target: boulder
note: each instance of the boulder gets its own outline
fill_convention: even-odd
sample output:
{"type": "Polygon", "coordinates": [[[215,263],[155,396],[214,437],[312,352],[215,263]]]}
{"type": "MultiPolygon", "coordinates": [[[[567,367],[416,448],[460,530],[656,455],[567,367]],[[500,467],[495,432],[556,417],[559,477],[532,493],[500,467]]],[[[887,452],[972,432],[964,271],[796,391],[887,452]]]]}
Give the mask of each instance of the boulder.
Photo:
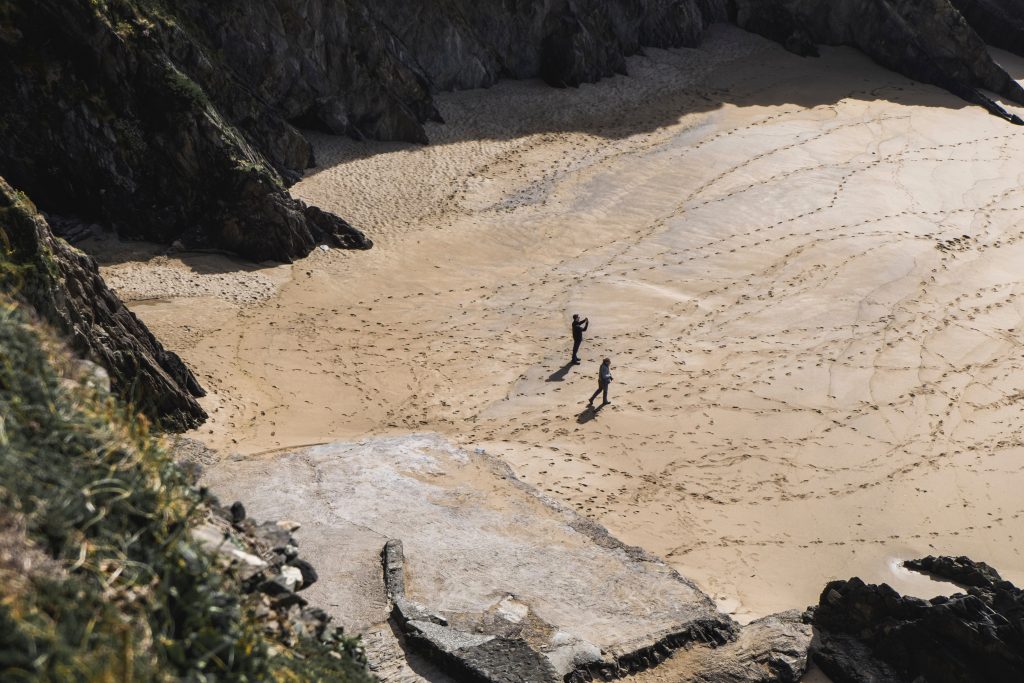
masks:
{"type": "Polygon", "coordinates": [[[965,592],[926,600],[901,595],[886,585],[868,585],[856,578],[828,583],[812,616],[819,637],[813,651],[814,662],[836,683],[866,683],[873,681],[948,683],[1007,683],[1024,680],[1024,592],[1002,579],[990,566],[963,558],[931,557],[906,563],[909,568],[922,569],[948,581],[966,580],[970,585],[965,592]]]}

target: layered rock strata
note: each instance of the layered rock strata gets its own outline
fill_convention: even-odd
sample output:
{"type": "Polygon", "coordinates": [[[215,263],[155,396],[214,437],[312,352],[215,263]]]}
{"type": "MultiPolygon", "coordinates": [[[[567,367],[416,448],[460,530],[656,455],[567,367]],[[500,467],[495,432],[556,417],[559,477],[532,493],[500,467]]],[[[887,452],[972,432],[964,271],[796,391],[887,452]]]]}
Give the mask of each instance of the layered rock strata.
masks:
{"type": "Polygon", "coordinates": [[[112,390],[162,425],[172,429],[185,429],[197,426],[207,417],[195,399],[205,393],[194,376],[177,355],[166,350],[144,325],[105,284],[93,259],[53,236],[46,222],[25,195],[15,191],[0,177],[0,289],[28,305],[44,320],[58,331],[77,355],[100,365],[109,376],[112,390]]]}

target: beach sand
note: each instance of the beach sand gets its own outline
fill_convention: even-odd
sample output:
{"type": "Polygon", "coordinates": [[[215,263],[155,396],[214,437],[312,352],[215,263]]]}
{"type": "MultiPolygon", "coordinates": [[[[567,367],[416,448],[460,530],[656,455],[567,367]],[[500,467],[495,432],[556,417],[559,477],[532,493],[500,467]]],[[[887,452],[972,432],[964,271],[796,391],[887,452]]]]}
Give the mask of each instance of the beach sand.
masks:
{"type": "MultiPolygon", "coordinates": [[[[1022,468],[1024,306],[1016,300],[1024,257],[1024,132],[938,89],[895,76],[850,49],[824,49],[821,59],[802,59],[736,29],[715,27],[700,50],[650,51],[629,61],[630,74],[572,90],[553,90],[538,82],[503,82],[493,88],[438,96],[445,124],[429,126],[430,147],[314,136],[319,162],[293,194],[348,218],[377,242],[371,252],[317,251],[297,264],[254,269],[211,255],[103,259],[104,273],[150,327],[194,368],[209,391],[210,422],[193,435],[216,448],[243,454],[377,435],[430,431],[501,457],[524,479],[602,524],[621,540],[660,555],[741,621],[814,602],[827,580],[857,576],[926,597],[943,591],[899,568],[897,560],[931,554],[967,554],[1024,584],[1022,468]],[[612,358],[611,405],[595,413],[584,409],[602,357],[612,358]],[[580,366],[567,367],[573,311],[591,319],[580,366]]],[[[1024,61],[998,53],[1010,73],[1024,78],[1024,61]]]]}

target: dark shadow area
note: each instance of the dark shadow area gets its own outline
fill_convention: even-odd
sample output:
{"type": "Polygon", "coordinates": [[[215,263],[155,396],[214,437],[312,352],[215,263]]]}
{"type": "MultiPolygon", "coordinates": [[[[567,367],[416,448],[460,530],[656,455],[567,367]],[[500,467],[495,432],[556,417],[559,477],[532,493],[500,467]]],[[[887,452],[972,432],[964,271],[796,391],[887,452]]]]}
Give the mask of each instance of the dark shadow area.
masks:
{"type": "Polygon", "coordinates": [[[430,683],[458,683],[457,680],[444,673],[435,663],[427,659],[411,648],[404,635],[401,628],[396,625],[392,617],[387,623],[401,649],[408,667],[416,674],[430,683]]]}
{"type": "Polygon", "coordinates": [[[586,424],[596,419],[604,406],[605,405],[592,406],[594,405],[590,405],[578,415],[576,420],[578,424],[586,424]]]}
{"type": "Polygon", "coordinates": [[[570,361],[549,376],[546,380],[546,382],[562,382],[572,367],[577,364],[570,361]]]}
{"type": "Polygon", "coordinates": [[[214,275],[244,272],[256,272],[281,265],[276,262],[253,262],[233,253],[218,249],[198,250],[180,249],[170,246],[153,242],[120,239],[112,230],[105,230],[100,233],[79,241],[74,241],[74,246],[93,257],[101,267],[135,262],[144,263],[157,258],[166,257],[175,259],[187,266],[192,272],[202,275],[214,275]]]}

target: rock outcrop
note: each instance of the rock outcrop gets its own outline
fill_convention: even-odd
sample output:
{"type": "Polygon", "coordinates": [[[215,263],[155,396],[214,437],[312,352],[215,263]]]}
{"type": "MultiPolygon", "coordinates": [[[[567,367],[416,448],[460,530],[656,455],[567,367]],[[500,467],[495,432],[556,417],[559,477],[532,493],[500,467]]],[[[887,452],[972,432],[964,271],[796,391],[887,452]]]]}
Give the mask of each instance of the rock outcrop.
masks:
{"type": "Polygon", "coordinates": [[[0,290],[21,300],[58,331],[77,355],[100,365],[109,376],[112,390],[130,402],[164,427],[181,430],[197,426],[207,415],[195,400],[205,393],[195,377],[175,354],[166,350],[137,318],[104,283],[93,260],[52,235],[48,225],[25,195],[15,191],[0,177],[0,290]]]}
{"type": "Polygon", "coordinates": [[[303,166],[309,162],[309,145],[258,93],[247,90],[213,52],[204,48],[180,7],[120,0],[99,3],[88,0],[5,0],[0,3],[0,118],[4,142],[0,143],[0,172],[26,192],[47,212],[73,216],[114,227],[122,237],[227,249],[256,260],[288,260],[305,254],[318,243],[366,249],[370,241],[339,218],[303,204],[287,193],[284,179],[268,161],[268,154],[280,167],[303,166]],[[214,100],[231,105],[221,109],[214,100]]]}
{"type": "Polygon", "coordinates": [[[1002,579],[993,568],[966,558],[930,557],[905,563],[909,567],[967,587],[966,593],[937,597],[929,601],[900,595],[887,585],[868,585],[857,579],[831,582],[824,590],[812,616],[818,639],[812,651],[813,659],[835,683],[906,682],[925,680],[931,683],[1005,683],[1024,680],[1024,592],[1002,579]]]}
{"type": "Polygon", "coordinates": [[[1013,0],[987,0],[982,2],[967,0],[844,0],[837,2],[813,0],[730,0],[733,20],[740,26],[780,42],[799,54],[813,53],[815,44],[854,46],[884,66],[916,80],[937,85],[1014,123],[1024,124],[1022,120],[1007,111],[981,91],[991,91],[1015,103],[1024,104],[1024,90],[993,59],[986,48],[985,39],[1020,53],[1023,47],[1019,39],[1020,11],[1012,11],[1013,0]],[[1015,17],[1002,32],[997,26],[1001,16],[1015,17]],[[977,22],[982,35],[972,27],[971,18],[977,22]],[[957,5],[964,7],[965,15],[958,11],[957,5]]]}

